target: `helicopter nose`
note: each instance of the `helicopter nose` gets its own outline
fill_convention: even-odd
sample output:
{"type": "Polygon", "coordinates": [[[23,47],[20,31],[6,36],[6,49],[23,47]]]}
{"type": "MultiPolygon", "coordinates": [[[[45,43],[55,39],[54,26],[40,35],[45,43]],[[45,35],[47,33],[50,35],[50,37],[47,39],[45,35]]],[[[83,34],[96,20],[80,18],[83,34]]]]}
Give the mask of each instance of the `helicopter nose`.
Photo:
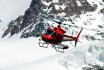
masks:
{"type": "Polygon", "coordinates": [[[55,39],[53,37],[45,34],[43,35],[42,36],[42,40],[45,41],[49,41],[55,39]]]}

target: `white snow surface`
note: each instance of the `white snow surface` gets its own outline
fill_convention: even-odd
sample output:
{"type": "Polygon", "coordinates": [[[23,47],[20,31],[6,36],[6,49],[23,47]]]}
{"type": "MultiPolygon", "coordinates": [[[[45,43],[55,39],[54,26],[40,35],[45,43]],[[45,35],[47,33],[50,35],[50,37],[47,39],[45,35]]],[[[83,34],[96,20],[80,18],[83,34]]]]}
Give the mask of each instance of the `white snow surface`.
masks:
{"type": "Polygon", "coordinates": [[[73,68],[81,70],[81,68],[86,66],[87,67],[90,65],[98,65],[103,66],[104,64],[104,41],[99,41],[101,42],[97,41],[92,41],[94,42],[90,42],[83,44],[79,45],[78,47],[69,51],[64,54],[63,55],[60,60],[59,59],[60,64],[64,65],[68,70],[70,70],[71,67],[73,67],[73,68]]]}
{"type": "Polygon", "coordinates": [[[35,69],[40,70],[53,70],[51,69],[58,70],[65,70],[65,68],[58,63],[58,59],[60,58],[61,54],[62,53],[58,53],[53,49],[52,49],[50,45],[49,48],[45,48],[39,47],[38,42],[38,37],[37,39],[33,38],[28,38],[30,39],[22,39],[16,40],[18,39],[14,40],[16,39],[7,39],[3,40],[5,39],[0,40],[0,70],[35,70],[33,69],[37,70],[35,69]]]}
{"type": "Polygon", "coordinates": [[[90,42],[80,45],[79,44],[77,48],[73,48],[69,47],[72,49],[68,49],[65,53],[60,53],[55,51],[55,49],[54,49],[50,46],[47,47],[49,48],[45,48],[39,47],[38,42],[39,42],[38,39],[40,38],[30,38],[26,39],[1,39],[0,42],[0,69],[3,70],[54,70],[52,69],[57,70],[74,70],[78,69],[76,70],[81,70],[81,69],[83,66],[87,66],[89,64],[95,64],[104,65],[104,47],[103,45],[104,41],[96,41],[90,42]]]}

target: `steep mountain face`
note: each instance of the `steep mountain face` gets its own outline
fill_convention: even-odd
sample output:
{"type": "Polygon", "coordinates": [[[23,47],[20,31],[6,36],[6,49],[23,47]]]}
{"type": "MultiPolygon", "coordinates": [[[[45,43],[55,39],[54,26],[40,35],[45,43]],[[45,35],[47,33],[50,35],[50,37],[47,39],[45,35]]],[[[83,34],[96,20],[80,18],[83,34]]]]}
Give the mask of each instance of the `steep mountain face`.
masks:
{"type": "Polygon", "coordinates": [[[43,6],[41,2],[41,0],[32,0],[30,7],[30,8],[25,11],[25,15],[23,17],[23,21],[20,28],[21,30],[33,23],[36,22],[37,17],[42,10],[42,6],[43,6]]]}
{"type": "MultiPolygon", "coordinates": [[[[19,16],[18,18],[10,22],[8,26],[7,27],[7,28],[2,36],[2,38],[6,36],[6,35],[10,33],[10,37],[11,36],[15,34],[21,33],[21,37],[25,37],[26,38],[32,36],[37,36],[41,35],[43,30],[48,26],[49,26],[49,25],[46,20],[50,21],[54,21],[52,20],[57,19],[61,21],[69,21],[69,22],[71,21],[73,25],[73,20],[75,20],[69,17],[74,16],[76,17],[74,18],[78,18],[81,14],[86,14],[84,13],[95,11],[97,8],[97,4],[94,4],[94,1],[92,6],[87,0],[32,0],[32,1],[29,8],[25,11],[24,15],[19,16]]],[[[101,11],[103,12],[103,8],[101,11]]]]}
{"type": "Polygon", "coordinates": [[[43,4],[41,3],[41,0],[32,0],[30,7],[25,11],[25,14],[18,17],[16,20],[14,20],[9,23],[8,28],[5,31],[2,37],[6,36],[8,33],[11,33],[11,36],[22,31],[23,30],[23,33],[27,30],[27,28],[30,29],[32,25],[34,25],[34,23],[36,22],[37,19],[37,17],[41,11],[43,6],[43,4]],[[24,28],[26,28],[25,30],[24,28]],[[23,29],[24,29],[24,30],[23,29]]]}

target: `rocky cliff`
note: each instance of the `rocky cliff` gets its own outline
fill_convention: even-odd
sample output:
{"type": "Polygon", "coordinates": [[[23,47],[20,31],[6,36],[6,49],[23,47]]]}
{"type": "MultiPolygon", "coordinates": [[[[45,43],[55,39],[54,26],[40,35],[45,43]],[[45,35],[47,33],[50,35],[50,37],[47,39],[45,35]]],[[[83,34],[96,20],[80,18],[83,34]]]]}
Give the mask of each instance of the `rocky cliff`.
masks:
{"type": "MultiPolygon", "coordinates": [[[[17,19],[11,21],[7,27],[7,28],[2,36],[2,38],[6,36],[6,35],[10,33],[11,35],[9,36],[13,36],[15,34],[21,33],[21,37],[25,37],[26,38],[32,36],[37,36],[41,35],[42,31],[49,25],[44,21],[47,21],[44,19],[48,19],[47,20],[50,19],[54,20],[55,17],[60,20],[63,19],[62,20],[62,21],[66,21],[66,18],[68,18],[68,21],[74,22],[72,21],[74,20],[69,17],[73,16],[78,17],[82,14],[86,14],[84,13],[95,11],[97,9],[97,5],[93,2],[93,5],[89,4],[90,3],[86,0],[32,0],[32,1],[29,8],[25,11],[24,15],[19,16],[17,19]],[[61,19],[60,18],[61,16],[61,19]]],[[[101,10],[102,12],[104,11],[102,10],[101,10]]]]}

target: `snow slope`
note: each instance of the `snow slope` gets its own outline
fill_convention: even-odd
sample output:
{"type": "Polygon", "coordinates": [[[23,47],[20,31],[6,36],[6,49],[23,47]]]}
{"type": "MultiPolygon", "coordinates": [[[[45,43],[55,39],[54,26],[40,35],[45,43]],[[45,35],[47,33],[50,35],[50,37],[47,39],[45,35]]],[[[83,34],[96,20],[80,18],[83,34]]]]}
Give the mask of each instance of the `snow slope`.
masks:
{"type": "Polygon", "coordinates": [[[45,48],[39,47],[38,42],[38,37],[37,39],[31,38],[27,38],[29,39],[18,39],[20,40],[10,39],[0,40],[0,69],[3,70],[35,70],[33,69],[42,70],[68,70],[66,69],[71,70],[81,70],[82,67],[87,66],[90,64],[93,64],[104,65],[104,47],[102,43],[104,42],[104,41],[96,41],[90,42],[83,44],[77,46],[79,47],[75,48],[72,48],[65,52],[66,53],[61,53],[54,51],[56,50],[50,47],[52,46],[50,46],[47,48],[45,48]]]}
{"type": "Polygon", "coordinates": [[[64,55],[63,53],[62,59],[59,60],[60,64],[61,64],[67,68],[69,70],[70,70],[71,67],[73,67],[73,68],[81,70],[81,68],[87,66],[87,67],[91,65],[98,65],[103,66],[104,64],[104,43],[103,45],[104,41],[92,41],[94,42],[89,42],[84,44],[78,45],[78,47],[65,53],[64,55]]]}
{"type": "MultiPolygon", "coordinates": [[[[52,64],[58,65],[60,64],[57,63],[58,64],[54,64],[57,62],[55,61],[58,61],[57,58],[54,58],[59,56],[60,55],[56,54],[56,51],[51,48],[43,48],[39,47],[38,43],[38,39],[30,38],[28,39],[20,39],[22,40],[18,39],[20,40],[11,39],[7,40],[9,39],[1,40],[0,43],[0,69],[7,70],[17,70],[15,69],[20,70],[31,70],[35,68],[36,70],[38,65],[38,68],[40,68],[40,70],[43,68],[43,63],[45,67],[46,65],[47,67],[47,65],[51,67],[52,66],[54,65],[52,64]],[[42,64],[41,67],[42,65],[41,69],[39,66],[40,66],[40,64],[42,64]],[[50,65],[48,65],[49,63],[50,65]]],[[[57,70],[58,67],[56,66],[57,67],[56,70],[57,70]]]]}

